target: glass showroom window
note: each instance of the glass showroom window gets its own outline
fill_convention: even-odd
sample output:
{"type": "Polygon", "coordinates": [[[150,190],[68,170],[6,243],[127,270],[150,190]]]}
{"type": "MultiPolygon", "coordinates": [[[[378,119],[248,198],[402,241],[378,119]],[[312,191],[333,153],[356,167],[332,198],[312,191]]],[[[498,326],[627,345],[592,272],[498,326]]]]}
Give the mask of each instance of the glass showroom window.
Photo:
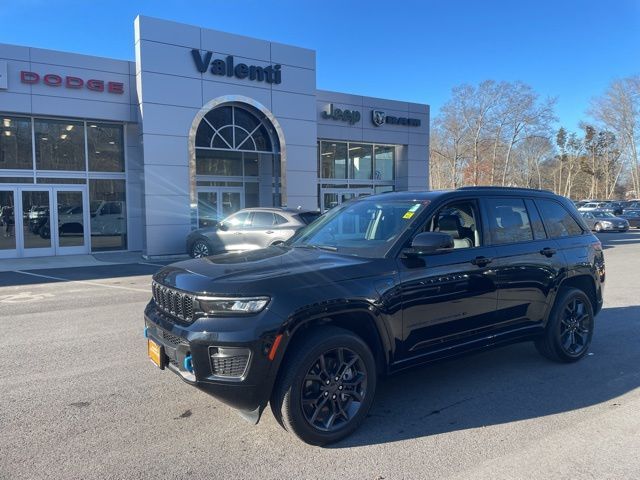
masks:
{"type": "Polygon", "coordinates": [[[375,145],[375,180],[394,180],[395,146],[385,146],[375,145]]]}
{"type": "Polygon", "coordinates": [[[372,180],[373,154],[373,145],[349,143],[349,158],[350,174],[348,178],[360,180],[372,180]]]}
{"type": "Polygon", "coordinates": [[[124,157],[123,125],[118,125],[87,122],[87,139],[89,171],[100,172],[125,172],[124,157]]]}
{"type": "Polygon", "coordinates": [[[33,169],[31,129],[31,120],[27,118],[7,116],[1,116],[0,132],[0,169],[33,169]]]}
{"type": "Polygon", "coordinates": [[[126,191],[125,180],[99,179],[90,179],[89,184],[90,216],[91,228],[91,251],[123,250],[127,248],[126,191]]]}
{"type": "Polygon", "coordinates": [[[348,170],[348,154],[347,143],[339,142],[321,141],[320,154],[321,158],[320,167],[320,174],[321,178],[325,178],[346,179],[348,170]]]}
{"type": "Polygon", "coordinates": [[[86,171],[85,156],[84,122],[65,120],[35,119],[36,168],[40,170],[53,170],[86,171]]]}

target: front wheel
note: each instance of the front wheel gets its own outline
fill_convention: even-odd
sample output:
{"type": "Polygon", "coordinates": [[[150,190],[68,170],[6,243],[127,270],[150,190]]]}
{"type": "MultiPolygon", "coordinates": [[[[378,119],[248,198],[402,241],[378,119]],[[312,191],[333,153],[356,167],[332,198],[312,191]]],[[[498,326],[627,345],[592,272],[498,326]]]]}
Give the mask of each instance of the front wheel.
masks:
{"type": "Polygon", "coordinates": [[[282,369],[271,399],[271,408],[276,418],[285,429],[306,443],[314,445],[323,445],[335,442],[349,435],[364,421],[373,401],[377,379],[376,364],[370,349],[362,339],[351,332],[340,328],[328,326],[309,330],[301,342],[292,346],[282,365],[282,369]]]}
{"type": "Polygon", "coordinates": [[[552,360],[565,363],[575,362],[585,356],[589,348],[592,339],[594,328],[594,316],[591,301],[583,291],[573,288],[560,290],[548,319],[544,335],[535,341],[536,347],[542,355],[552,360]]]}
{"type": "Polygon", "coordinates": [[[204,240],[200,239],[194,242],[191,248],[191,252],[190,253],[193,258],[200,258],[208,256],[212,254],[212,249],[208,242],[204,240]]]}

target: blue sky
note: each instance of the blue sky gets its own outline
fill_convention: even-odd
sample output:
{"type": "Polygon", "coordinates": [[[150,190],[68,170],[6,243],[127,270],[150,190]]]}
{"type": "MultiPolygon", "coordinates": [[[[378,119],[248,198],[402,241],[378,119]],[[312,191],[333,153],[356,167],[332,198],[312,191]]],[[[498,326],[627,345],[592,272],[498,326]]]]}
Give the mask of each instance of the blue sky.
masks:
{"type": "Polygon", "coordinates": [[[640,1],[551,0],[523,1],[484,0],[392,1],[226,0],[152,1],[0,0],[0,42],[11,43],[133,60],[133,20],[138,13],[315,49],[317,53],[317,88],[431,104],[433,116],[449,96],[452,86],[462,83],[475,83],[488,79],[527,82],[543,96],[558,97],[557,113],[563,125],[575,130],[580,119],[585,118],[591,98],[602,93],[612,79],[640,73],[640,1]]]}

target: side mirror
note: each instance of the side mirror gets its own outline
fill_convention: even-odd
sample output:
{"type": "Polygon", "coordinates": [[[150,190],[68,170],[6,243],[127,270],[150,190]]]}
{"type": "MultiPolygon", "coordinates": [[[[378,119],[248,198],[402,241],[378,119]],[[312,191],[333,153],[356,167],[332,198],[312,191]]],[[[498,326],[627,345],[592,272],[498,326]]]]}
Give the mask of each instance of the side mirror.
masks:
{"type": "Polygon", "coordinates": [[[423,232],[414,237],[410,248],[405,250],[405,254],[409,256],[417,256],[438,253],[445,253],[453,249],[454,245],[453,237],[449,234],[440,232],[423,232]]]}
{"type": "Polygon", "coordinates": [[[222,222],[218,222],[217,225],[215,225],[217,228],[223,231],[225,231],[229,230],[229,226],[226,223],[222,222]]]}

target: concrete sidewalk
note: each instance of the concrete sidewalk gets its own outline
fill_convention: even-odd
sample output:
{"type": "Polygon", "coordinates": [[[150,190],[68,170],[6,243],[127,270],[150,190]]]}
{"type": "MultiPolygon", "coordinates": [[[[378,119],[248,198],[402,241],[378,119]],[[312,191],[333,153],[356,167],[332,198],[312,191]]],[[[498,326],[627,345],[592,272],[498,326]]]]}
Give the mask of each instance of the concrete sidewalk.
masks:
{"type": "MultiPolygon", "coordinates": [[[[85,267],[118,264],[147,263],[156,265],[153,261],[145,260],[142,256],[141,252],[116,252],[110,253],[106,252],[104,253],[41,257],[6,259],[0,259],[0,271],[33,270],[63,268],[85,267]]],[[[165,263],[159,264],[157,266],[161,266],[165,263]]]]}

